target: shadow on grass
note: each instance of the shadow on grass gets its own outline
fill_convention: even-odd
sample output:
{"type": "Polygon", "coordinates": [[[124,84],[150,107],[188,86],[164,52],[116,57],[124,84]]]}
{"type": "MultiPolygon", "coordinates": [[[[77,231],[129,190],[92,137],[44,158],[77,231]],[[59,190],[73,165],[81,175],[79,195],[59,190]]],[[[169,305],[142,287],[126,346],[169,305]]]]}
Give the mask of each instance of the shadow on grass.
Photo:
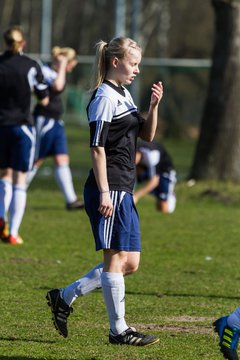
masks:
{"type": "MultiPolygon", "coordinates": [[[[20,338],[14,337],[0,337],[0,341],[17,341],[28,342],[32,342],[43,343],[52,344],[56,343],[56,341],[50,340],[33,339],[22,338],[18,337],[20,338]]],[[[1,354],[0,356],[0,360],[1,360],[1,354]]]]}
{"type": "Polygon", "coordinates": [[[13,359],[18,360],[46,360],[42,358],[28,357],[24,357],[20,356],[22,357],[16,356],[1,356],[0,354],[0,360],[15,360],[13,359]]]}
{"type": "Polygon", "coordinates": [[[155,296],[160,298],[163,297],[187,297],[206,298],[221,299],[240,300],[240,296],[232,296],[217,294],[209,294],[205,295],[201,294],[195,294],[175,293],[166,293],[146,292],[142,292],[126,291],[126,294],[132,295],[149,296],[155,296]]]}
{"type": "Polygon", "coordinates": [[[57,211],[61,211],[65,210],[64,205],[62,206],[64,207],[61,207],[57,205],[49,205],[43,206],[39,205],[33,206],[35,205],[32,205],[28,207],[27,206],[26,211],[32,212],[30,211],[53,211],[51,210],[57,211]]]}

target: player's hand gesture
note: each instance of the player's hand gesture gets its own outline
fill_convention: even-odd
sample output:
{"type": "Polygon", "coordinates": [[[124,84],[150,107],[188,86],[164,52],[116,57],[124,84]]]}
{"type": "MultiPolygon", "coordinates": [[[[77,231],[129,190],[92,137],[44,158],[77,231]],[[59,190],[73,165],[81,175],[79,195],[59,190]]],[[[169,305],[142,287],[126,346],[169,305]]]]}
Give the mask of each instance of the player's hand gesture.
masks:
{"type": "Polygon", "coordinates": [[[60,67],[66,68],[67,64],[68,64],[68,60],[66,56],[62,55],[58,55],[57,58],[58,63],[60,67]]]}
{"type": "Polygon", "coordinates": [[[161,83],[160,81],[155,84],[154,83],[151,89],[152,91],[150,105],[155,106],[157,106],[162,98],[163,96],[163,88],[162,81],[161,83]]]}

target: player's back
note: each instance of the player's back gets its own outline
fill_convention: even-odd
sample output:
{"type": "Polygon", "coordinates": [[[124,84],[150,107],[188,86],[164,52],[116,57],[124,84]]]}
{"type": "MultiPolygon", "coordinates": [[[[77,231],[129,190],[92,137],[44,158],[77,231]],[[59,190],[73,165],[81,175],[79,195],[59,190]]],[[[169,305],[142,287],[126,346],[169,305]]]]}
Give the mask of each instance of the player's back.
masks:
{"type": "Polygon", "coordinates": [[[24,122],[28,123],[30,120],[29,113],[31,94],[31,78],[35,75],[36,71],[33,60],[21,54],[13,54],[7,51],[0,56],[0,125],[13,125],[24,122]]]}

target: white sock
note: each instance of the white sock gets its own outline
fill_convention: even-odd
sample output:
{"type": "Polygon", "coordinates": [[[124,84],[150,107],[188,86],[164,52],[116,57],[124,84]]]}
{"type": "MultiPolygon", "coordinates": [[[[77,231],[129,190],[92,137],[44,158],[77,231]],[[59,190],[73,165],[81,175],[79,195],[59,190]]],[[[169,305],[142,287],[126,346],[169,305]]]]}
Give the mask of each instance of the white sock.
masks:
{"type": "Polygon", "coordinates": [[[17,237],[19,228],[25,211],[26,201],[26,191],[25,186],[15,185],[13,187],[13,192],[12,199],[9,210],[9,233],[15,237],[17,237]]]}
{"type": "Polygon", "coordinates": [[[6,220],[7,220],[7,213],[9,209],[10,204],[12,197],[12,183],[9,182],[5,180],[0,180],[0,217],[6,220]]]}
{"type": "Polygon", "coordinates": [[[70,306],[76,299],[77,297],[85,295],[97,289],[102,287],[101,282],[101,276],[103,268],[103,264],[99,264],[89,272],[82,277],[78,280],[63,289],[62,296],[63,300],[70,306]]]}
{"type": "Polygon", "coordinates": [[[238,307],[234,312],[230,314],[227,320],[228,325],[233,328],[236,327],[239,329],[240,329],[240,307],[238,307]]]}
{"type": "Polygon", "coordinates": [[[102,272],[101,280],[102,284],[102,289],[108,315],[110,326],[110,328],[115,335],[119,334],[126,330],[128,326],[125,321],[125,285],[124,278],[122,273],[102,272]]]}
{"type": "Polygon", "coordinates": [[[168,198],[168,211],[169,213],[173,213],[176,207],[176,195],[173,193],[169,195],[168,198]]]}
{"type": "Polygon", "coordinates": [[[34,165],[31,171],[28,171],[26,178],[26,184],[27,188],[29,187],[38,170],[39,168],[38,166],[34,165]]]}
{"type": "Polygon", "coordinates": [[[71,203],[77,200],[77,196],[74,189],[73,184],[72,176],[69,165],[58,165],[60,166],[56,166],[54,170],[55,178],[62,192],[63,192],[66,203],[71,203]]]}

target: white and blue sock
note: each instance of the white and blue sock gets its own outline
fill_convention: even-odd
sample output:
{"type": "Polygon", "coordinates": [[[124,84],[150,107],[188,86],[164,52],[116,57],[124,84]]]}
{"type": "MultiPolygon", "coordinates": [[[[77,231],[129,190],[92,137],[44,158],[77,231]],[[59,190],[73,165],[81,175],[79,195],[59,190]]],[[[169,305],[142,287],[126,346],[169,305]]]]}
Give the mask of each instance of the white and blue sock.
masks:
{"type": "Polygon", "coordinates": [[[68,204],[72,203],[77,200],[77,196],[74,189],[73,184],[72,176],[69,165],[59,165],[55,167],[54,172],[55,177],[56,181],[64,195],[65,201],[68,204]]]}
{"type": "Polygon", "coordinates": [[[38,166],[34,165],[31,171],[28,171],[26,178],[26,184],[27,188],[29,187],[38,170],[39,168],[38,166]]]}
{"type": "Polygon", "coordinates": [[[0,182],[0,217],[6,220],[7,220],[7,215],[9,208],[11,202],[13,189],[12,184],[12,183],[6,180],[1,179],[0,182]]]}
{"type": "Polygon", "coordinates": [[[64,288],[62,292],[62,297],[65,302],[70,306],[76,299],[77,297],[85,295],[97,289],[102,287],[101,282],[101,276],[103,268],[103,264],[99,264],[89,272],[82,277],[81,278],[70,285],[64,288]]]}
{"type": "Polygon", "coordinates": [[[9,233],[15,237],[19,236],[18,235],[19,228],[21,224],[24,213],[25,212],[26,200],[27,195],[26,194],[26,190],[25,186],[19,185],[14,185],[13,188],[13,192],[12,199],[9,210],[9,233]]]}
{"type": "Polygon", "coordinates": [[[107,311],[111,330],[115,335],[120,334],[128,328],[128,326],[125,321],[125,285],[124,278],[122,273],[102,272],[101,280],[102,284],[102,289],[107,311]]]}

